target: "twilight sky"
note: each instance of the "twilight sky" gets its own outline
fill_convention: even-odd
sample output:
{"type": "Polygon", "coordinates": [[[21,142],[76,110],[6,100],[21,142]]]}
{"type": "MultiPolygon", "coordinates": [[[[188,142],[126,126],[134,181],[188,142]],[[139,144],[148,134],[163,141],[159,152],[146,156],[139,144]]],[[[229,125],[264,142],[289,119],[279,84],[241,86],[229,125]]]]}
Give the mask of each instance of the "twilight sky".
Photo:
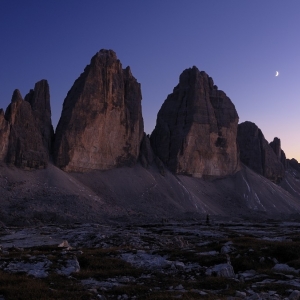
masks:
{"type": "Polygon", "coordinates": [[[49,1],[37,0],[0,0],[0,108],[6,109],[10,101],[14,89],[19,88],[23,98],[38,80],[48,79],[50,89],[53,125],[56,126],[60,116],[64,98],[74,82],[89,62],[92,56],[101,49],[114,49],[124,68],[129,64],[133,74],[141,84],[143,97],[142,103],[145,131],[151,133],[155,125],[157,113],[163,102],[177,84],[179,76],[183,70],[194,65],[211,76],[219,89],[223,90],[235,105],[241,121],[252,121],[261,129],[266,139],[270,142],[276,136],[280,138],[282,147],[288,158],[295,158],[300,162],[300,40],[299,36],[300,24],[300,0],[105,0],[53,0],[49,1]],[[280,75],[275,78],[276,70],[280,75]]]}

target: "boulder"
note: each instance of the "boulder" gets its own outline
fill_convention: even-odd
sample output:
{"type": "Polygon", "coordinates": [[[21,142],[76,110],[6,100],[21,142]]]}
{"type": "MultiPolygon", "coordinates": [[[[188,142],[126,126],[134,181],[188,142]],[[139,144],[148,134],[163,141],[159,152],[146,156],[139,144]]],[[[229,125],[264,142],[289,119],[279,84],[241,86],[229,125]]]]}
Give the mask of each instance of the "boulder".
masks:
{"type": "Polygon", "coordinates": [[[126,165],[131,165],[135,164],[139,156],[140,143],[143,137],[143,122],[141,108],[141,92],[140,85],[133,76],[129,67],[123,70],[121,64],[113,50],[101,50],[92,58],[90,63],[75,82],[64,101],[62,113],[56,130],[54,148],[54,161],[57,166],[66,171],[77,171],[82,172],[95,169],[104,170],[126,165]]]}
{"type": "Polygon", "coordinates": [[[299,270],[294,269],[296,268],[291,267],[286,264],[277,264],[271,269],[276,272],[291,273],[297,273],[298,275],[299,271],[299,270]]]}
{"type": "Polygon", "coordinates": [[[212,79],[205,72],[201,72],[195,67],[184,70],[180,76],[179,83],[174,89],[172,94],[169,95],[163,104],[158,114],[155,128],[150,137],[152,147],[154,152],[167,167],[174,173],[190,175],[196,177],[223,176],[235,173],[239,168],[239,161],[236,140],[238,117],[235,107],[226,94],[215,86],[212,79]]]}
{"type": "Polygon", "coordinates": [[[205,275],[210,276],[222,277],[229,278],[235,278],[235,275],[234,270],[231,264],[225,263],[221,264],[219,264],[212,267],[210,267],[206,270],[205,275]]]}
{"type": "Polygon", "coordinates": [[[49,274],[48,272],[52,263],[51,261],[45,258],[42,258],[38,257],[43,260],[42,261],[38,261],[30,260],[26,262],[24,261],[12,261],[8,263],[4,269],[4,271],[11,273],[19,273],[23,272],[36,278],[46,278],[49,274]]]}
{"type": "Polygon", "coordinates": [[[74,259],[69,259],[66,261],[65,261],[63,266],[61,266],[61,269],[57,270],[57,273],[61,275],[68,276],[69,276],[73,273],[78,273],[80,270],[80,265],[76,257],[72,258],[74,259]]]}
{"type": "Polygon", "coordinates": [[[227,243],[223,246],[222,245],[221,252],[220,250],[221,254],[227,254],[235,251],[237,249],[231,245],[233,244],[227,243]]]}
{"type": "Polygon", "coordinates": [[[10,132],[8,140],[8,145],[7,149],[6,162],[25,169],[37,169],[46,167],[49,159],[49,153],[43,144],[43,140],[39,129],[36,123],[35,118],[30,103],[23,100],[19,90],[15,90],[13,94],[11,102],[5,112],[5,118],[10,125],[10,132]]]}
{"type": "Polygon", "coordinates": [[[240,151],[240,158],[242,162],[256,172],[264,176],[272,181],[276,183],[280,182],[284,176],[284,168],[278,156],[281,156],[280,140],[273,143],[273,147],[271,147],[264,137],[262,131],[258,128],[256,124],[247,121],[238,125],[238,131],[237,138],[240,151]]]}
{"type": "Polygon", "coordinates": [[[299,300],[300,298],[300,291],[296,290],[293,290],[287,299],[290,300],[299,300]]]}

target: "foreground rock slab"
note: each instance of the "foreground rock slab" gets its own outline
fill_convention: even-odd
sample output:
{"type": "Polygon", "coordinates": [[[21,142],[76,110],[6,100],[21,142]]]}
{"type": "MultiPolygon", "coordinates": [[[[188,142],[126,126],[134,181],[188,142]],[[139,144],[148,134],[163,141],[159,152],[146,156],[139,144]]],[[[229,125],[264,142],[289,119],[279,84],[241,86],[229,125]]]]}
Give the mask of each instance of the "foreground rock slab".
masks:
{"type": "MultiPolygon", "coordinates": [[[[226,222],[212,218],[209,226],[204,221],[179,223],[172,221],[168,223],[130,224],[82,224],[63,226],[46,226],[33,228],[2,228],[0,234],[0,277],[11,276],[10,280],[19,280],[20,276],[34,284],[37,279],[45,284],[45,297],[55,289],[56,296],[61,290],[61,284],[69,291],[76,286],[85,299],[127,299],[158,298],[165,299],[185,297],[192,299],[206,298],[211,299],[298,299],[300,286],[300,278],[296,261],[300,259],[298,234],[300,229],[300,222],[262,222],[258,223],[244,222],[226,222]]],[[[4,291],[3,299],[14,299],[8,286],[4,291]]]]}

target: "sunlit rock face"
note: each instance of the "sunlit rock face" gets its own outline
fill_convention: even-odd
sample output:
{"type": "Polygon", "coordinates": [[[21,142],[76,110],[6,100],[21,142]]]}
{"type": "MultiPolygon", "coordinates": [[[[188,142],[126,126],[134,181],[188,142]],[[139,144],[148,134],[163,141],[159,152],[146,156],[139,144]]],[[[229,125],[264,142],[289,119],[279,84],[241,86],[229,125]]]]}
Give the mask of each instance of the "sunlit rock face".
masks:
{"type": "Polygon", "coordinates": [[[54,148],[54,161],[56,165],[66,171],[86,171],[94,169],[104,170],[126,165],[132,165],[138,160],[140,144],[144,130],[141,109],[141,92],[140,85],[133,76],[129,67],[122,69],[122,65],[112,50],[101,50],[92,58],[90,63],[71,88],[64,101],[62,114],[57,127],[54,148]]]}
{"type": "Polygon", "coordinates": [[[173,93],[169,95],[163,104],[158,114],[155,128],[151,135],[151,144],[155,153],[168,167],[172,171],[178,174],[182,174],[191,175],[196,177],[217,176],[224,176],[236,172],[239,167],[239,160],[236,141],[238,117],[235,107],[226,94],[215,86],[213,80],[205,72],[201,72],[195,67],[187,69],[180,75],[179,84],[174,88],[173,93]]]}
{"type": "Polygon", "coordinates": [[[237,138],[240,151],[240,158],[243,163],[252,169],[256,172],[264,176],[272,181],[276,183],[280,182],[284,176],[284,167],[280,160],[281,158],[281,152],[280,141],[276,141],[270,146],[260,129],[252,122],[247,121],[238,125],[238,134],[237,138]]]}
{"type": "Polygon", "coordinates": [[[40,129],[35,120],[35,117],[31,105],[28,101],[24,101],[19,91],[20,90],[15,90],[13,94],[11,102],[5,112],[5,117],[10,127],[7,149],[5,160],[8,163],[24,169],[37,169],[44,168],[48,165],[49,155],[48,149],[44,145],[40,129]]]}

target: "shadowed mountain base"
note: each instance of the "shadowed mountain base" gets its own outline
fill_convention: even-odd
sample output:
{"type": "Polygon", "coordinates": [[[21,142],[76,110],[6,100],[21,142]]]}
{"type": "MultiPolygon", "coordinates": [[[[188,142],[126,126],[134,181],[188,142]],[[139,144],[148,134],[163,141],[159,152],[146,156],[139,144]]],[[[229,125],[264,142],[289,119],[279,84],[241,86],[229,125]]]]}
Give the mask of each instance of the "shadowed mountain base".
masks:
{"type": "Polygon", "coordinates": [[[82,222],[97,222],[101,223],[116,220],[122,220],[132,222],[143,220],[144,222],[156,220],[168,219],[197,218],[204,215],[218,215],[231,218],[242,217],[262,219],[266,218],[283,216],[300,212],[299,192],[296,188],[299,172],[293,169],[287,170],[287,176],[281,187],[271,182],[262,176],[245,167],[234,175],[210,181],[182,175],[174,175],[167,171],[163,177],[155,167],[144,168],[139,164],[134,167],[126,167],[105,171],[94,171],[87,173],[65,173],[51,164],[47,169],[30,172],[4,166],[0,166],[0,218],[4,224],[24,225],[28,224],[82,222]]]}

